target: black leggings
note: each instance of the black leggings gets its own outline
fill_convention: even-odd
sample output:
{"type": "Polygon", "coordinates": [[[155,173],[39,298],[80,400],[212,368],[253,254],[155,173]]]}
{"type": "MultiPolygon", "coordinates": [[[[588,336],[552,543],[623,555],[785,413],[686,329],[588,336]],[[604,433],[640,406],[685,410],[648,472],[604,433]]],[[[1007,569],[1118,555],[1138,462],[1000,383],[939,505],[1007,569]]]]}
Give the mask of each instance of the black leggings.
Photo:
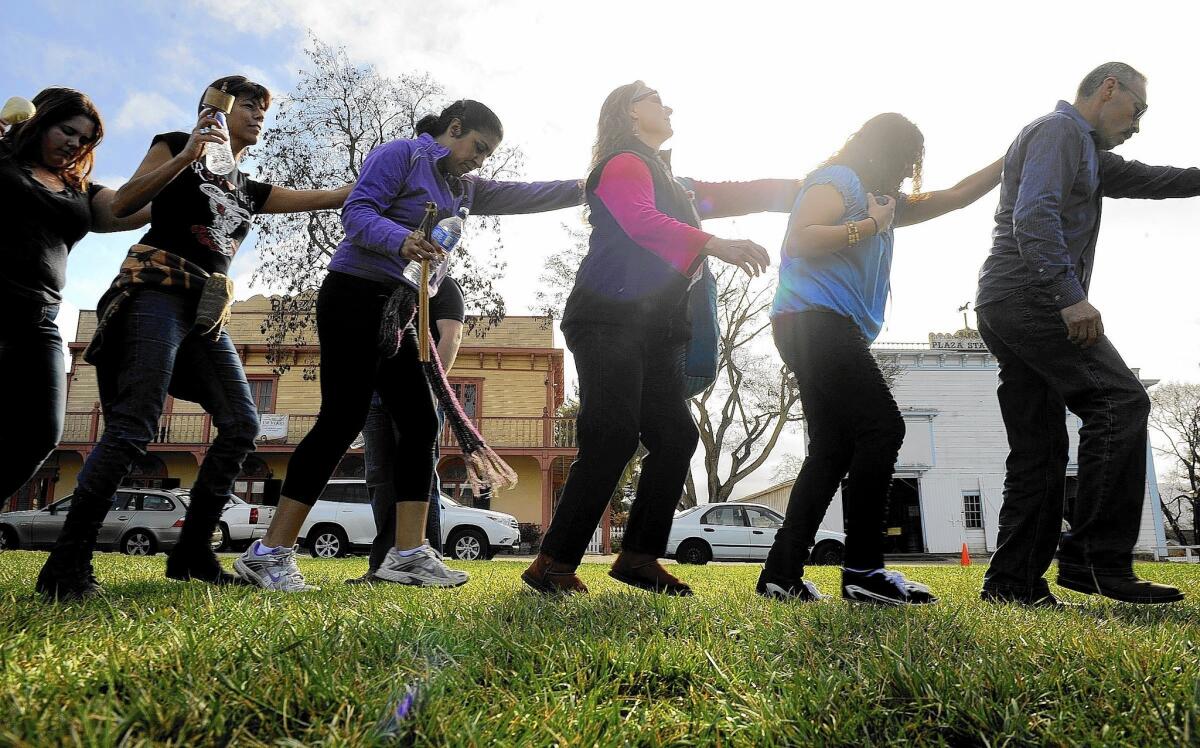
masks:
{"type": "Polygon", "coordinates": [[[54,322],[59,306],[9,299],[0,302],[0,389],[7,398],[4,427],[0,429],[0,511],[9,497],[30,479],[56,447],[62,435],[66,397],[66,384],[61,338],[54,322]]]}
{"type": "Polygon", "coordinates": [[[438,426],[433,397],[410,335],[395,358],[384,359],[376,346],[383,308],[392,290],[386,285],[331,271],[322,283],[317,302],[317,327],[321,350],[320,379],[322,402],[317,421],[290,458],[282,495],[310,506],[317,500],[342,457],[365,424],[373,393],[378,392],[383,405],[399,428],[393,475],[396,501],[427,501],[433,473],[433,455],[438,426]]]}
{"type": "Polygon", "coordinates": [[[862,332],[851,319],[825,310],[780,315],[774,319],[774,338],[781,357],[796,377],[810,441],[807,457],[792,489],[783,527],[779,530],[765,566],[776,579],[800,579],[808,551],[841,479],[846,535],[845,567],[868,570],[883,567],[883,535],[894,466],[905,432],[904,420],[862,332]]]}

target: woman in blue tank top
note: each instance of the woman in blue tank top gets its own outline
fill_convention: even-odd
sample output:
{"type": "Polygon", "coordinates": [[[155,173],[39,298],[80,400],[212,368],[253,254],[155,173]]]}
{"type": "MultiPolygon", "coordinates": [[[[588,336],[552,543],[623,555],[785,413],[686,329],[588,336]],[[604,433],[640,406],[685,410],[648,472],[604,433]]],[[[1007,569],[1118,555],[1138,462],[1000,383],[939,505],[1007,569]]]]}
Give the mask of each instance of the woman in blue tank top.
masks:
{"type": "Polygon", "coordinates": [[[920,193],[924,138],[916,126],[899,114],[881,114],[868,121],[837,153],[808,176],[794,207],[782,248],[780,279],[772,311],[775,342],[782,358],[796,377],[810,440],[808,454],[791,492],[787,512],[756,587],[760,594],[778,599],[812,601],[824,597],[802,576],[809,549],[836,489],[841,483],[847,535],[841,593],[847,600],[895,605],[937,602],[928,588],[883,567],[883,530],[894,464],[904,436],[904,421],[869,347],[881,329],[888,295],[893,246],[893,227],[916,224],[971,204],[999,183],[1000,160],[944,191],[920,193]],[[901,193],[902,182],[912,179],[912,196],[901,193]]]}

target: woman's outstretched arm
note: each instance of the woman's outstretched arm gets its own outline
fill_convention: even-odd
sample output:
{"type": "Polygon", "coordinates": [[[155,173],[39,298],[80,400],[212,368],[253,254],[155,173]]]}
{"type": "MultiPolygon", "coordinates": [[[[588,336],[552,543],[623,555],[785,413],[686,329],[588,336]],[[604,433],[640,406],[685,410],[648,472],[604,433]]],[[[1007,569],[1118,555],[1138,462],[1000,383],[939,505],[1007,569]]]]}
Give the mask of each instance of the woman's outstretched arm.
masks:
{"type": "Polygon", "coordinates": [[[927,221],[971,204],[993,189],[1000,181],[1003,163],[1002,158],[988,166],[968,176],[949,189],[924,193],[906,204],[897,217],[896,226],[909,226],[927,221]]]}

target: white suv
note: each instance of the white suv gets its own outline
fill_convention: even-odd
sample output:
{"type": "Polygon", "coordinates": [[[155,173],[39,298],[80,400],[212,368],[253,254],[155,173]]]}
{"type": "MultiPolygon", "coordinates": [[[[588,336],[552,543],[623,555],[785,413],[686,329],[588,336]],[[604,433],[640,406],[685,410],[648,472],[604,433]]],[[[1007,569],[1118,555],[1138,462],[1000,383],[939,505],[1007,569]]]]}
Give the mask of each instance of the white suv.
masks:
{"type": "MultiPolygon", "coordinates": [[[[334,479],[329,482],[310,512],[300,531],[300,545],[309,549],[313,556],[328,558],[344,556],[351,551],[368,551],[376,533],[374,517],[364,479],[334,479]]],[[[519,527],[516,518],[508,514],[465,507],[444,495],[441,499],[442,513],[442,542],[447,556],[463,560],[490,559],[495,553],[512,548],[519,538],[519,527]]]]}

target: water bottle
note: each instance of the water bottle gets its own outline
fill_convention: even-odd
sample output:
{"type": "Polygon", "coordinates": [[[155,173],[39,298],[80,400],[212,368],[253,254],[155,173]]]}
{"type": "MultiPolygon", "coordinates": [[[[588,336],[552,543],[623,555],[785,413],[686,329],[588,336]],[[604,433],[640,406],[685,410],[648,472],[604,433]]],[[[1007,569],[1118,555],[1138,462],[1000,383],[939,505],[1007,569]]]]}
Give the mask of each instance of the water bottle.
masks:
{"type": "MultiPolygon", "coordinates": [[[[234,171],[236,165],[233,156],[228,140],[221,142],[206,142],[204,152],[205,168],[211,173],[217,175],[227,175],[234,171]]],[[[228,136],[227,120],[224,112],[217,110],[210,114],[219,122],[221,130],[228,136]]]]}
{"type": "MultiPolygon", "coordinates": [[[[469,213],[468,207],[459,208],[459,214],[442,219],[435,227],[430,238],[430,242],[441,248],[444,253],[444,259],[430,270],[430,296],[435,295],[441,282],[448,273],[453,252],[461,239],[465,219],[469,213]]],[[[403,273],[404,278],[414,287],[419,287],[421,275],[421,267],[420,262],[410,260],[403,273]]]]}

